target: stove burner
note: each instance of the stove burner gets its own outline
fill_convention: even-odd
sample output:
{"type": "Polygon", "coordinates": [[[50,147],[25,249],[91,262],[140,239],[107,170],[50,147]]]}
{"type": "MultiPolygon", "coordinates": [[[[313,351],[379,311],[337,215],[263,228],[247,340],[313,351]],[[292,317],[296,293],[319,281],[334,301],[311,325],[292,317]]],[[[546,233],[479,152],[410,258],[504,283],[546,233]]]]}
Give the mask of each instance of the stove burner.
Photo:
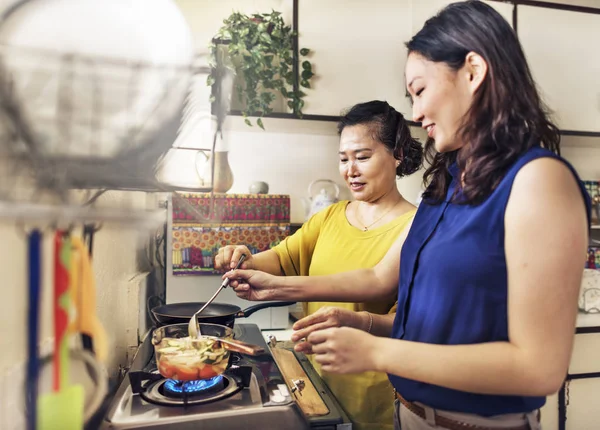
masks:
{"type": "Polygon", "coordinates": [[[222,374],[209,379],[190,381],[178,381],[170,379],[165,382],[164,387],[165,394],[169,394],[182,395],[180,394],[192,395],[206,391],[218,386],[222,386],[223,378],[222,374]]]}
{"type": "Polygon", "coordinates": [[[202,381],[191,381],[191,384],[198,383],[205,383],[213,379],[217,379],[217,383],[206,389],[195,392],[183,391],[182,385],[185,385],[180,381],[166,380],[162,379],[151,382],[140,391],[139,395],[145,400],[156,405],[184,407],[205,404],[227,398],[237,393],[245,387],[242,383],[232,376],[224,374],[218,378],[202,381]],[[171,390],[167,390],[167,384],[170,386],[171,390]]]}

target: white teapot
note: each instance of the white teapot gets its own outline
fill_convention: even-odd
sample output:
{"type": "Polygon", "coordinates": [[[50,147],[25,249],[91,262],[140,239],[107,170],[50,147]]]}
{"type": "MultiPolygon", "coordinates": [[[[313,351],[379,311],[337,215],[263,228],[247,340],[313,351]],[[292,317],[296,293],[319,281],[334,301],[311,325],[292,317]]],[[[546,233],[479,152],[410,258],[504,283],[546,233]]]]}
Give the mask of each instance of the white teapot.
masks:
{"type": "Polygon", "coordinates": [[[307,213],[306,218],[308,220],[315,214],[326,207],[339,201],[340,188],[334,181],[327,179],[319,179],[310,183],[308,189],[309,198],[305,199],[306,213],[307,213]],[[312,188],[318,184],[328,184],[318,188],[318,192],[312,188]]]}

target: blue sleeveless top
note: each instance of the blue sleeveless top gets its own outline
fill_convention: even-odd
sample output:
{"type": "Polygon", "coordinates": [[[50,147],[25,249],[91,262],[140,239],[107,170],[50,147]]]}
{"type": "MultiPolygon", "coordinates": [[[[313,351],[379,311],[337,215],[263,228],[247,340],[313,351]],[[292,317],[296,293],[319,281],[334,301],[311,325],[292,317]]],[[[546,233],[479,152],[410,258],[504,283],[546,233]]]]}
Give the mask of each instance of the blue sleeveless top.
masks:
{"type": "MultiPolygon", "coordinates": [[[[572,166],[554,153],[536,146],[523,154],[508,171],[498,186],[484,202],[478,205],[458,205],[450,201],[458,180],[456,164],[449,169],[453,177],[444,203],[433,205],[423,202],[419,207],[401,253],[397,314],[394,322],[392,338],[442,345],[472,344],[496,341],[508,341],[507,302],[507,271],[504,246],[504,214],[515,176],[526,163],[540,157],[550,157],[563,161],[579,181],[589,220],[590,198],[572,166]]],[[[488,416],[501,414],[530,412],[544,405],[546,397],[536,397],[474,394],[389,375],[390,380],[396,390],[407,400],[420,402],[437,409],[488,416]]],[[[585,259],[582,255],[582,271],[585,259]]]]}

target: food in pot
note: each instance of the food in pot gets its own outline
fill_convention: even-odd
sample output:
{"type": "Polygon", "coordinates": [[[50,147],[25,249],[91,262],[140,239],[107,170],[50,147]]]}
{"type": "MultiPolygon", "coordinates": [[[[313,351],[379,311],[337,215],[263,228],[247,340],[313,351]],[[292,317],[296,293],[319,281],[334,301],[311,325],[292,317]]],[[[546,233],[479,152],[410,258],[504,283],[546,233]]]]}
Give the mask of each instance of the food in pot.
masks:
{"type": "Polygon", "coordinates": [[[203,379],[208,379],[221,374],[226,370],[230,352],[223,347],[222,343],[217,340],[205,338],[192,338],[188,336],[180,338],[163,338],[155,347],[158,369],[161,375],[167,378],[182,381],[187,381],[203,379]]]}

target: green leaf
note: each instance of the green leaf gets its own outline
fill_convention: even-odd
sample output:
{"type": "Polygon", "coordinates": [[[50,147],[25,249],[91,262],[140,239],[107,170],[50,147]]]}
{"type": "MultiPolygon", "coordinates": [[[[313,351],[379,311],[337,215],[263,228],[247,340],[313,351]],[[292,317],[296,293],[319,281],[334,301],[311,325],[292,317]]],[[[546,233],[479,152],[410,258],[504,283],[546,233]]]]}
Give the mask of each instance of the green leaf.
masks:
{"type": "Polygon", "coordinates": [[[287,106],[292,109],[294,108],[294,105],[293,100],[292,102],[291,100],[287,102],[287,106]]]}
{"type": "Polygon", "coordinates": [[[311,63],[308,61],[306,60],[302,62],[302,68],[306,70],[311,70],[311,63]]]}
{"type": "Polygon", "coordinates": [[[207,86],[211,86],[215,83],[215,79],[213,75],[208,75],[206,83],[207,83],[207,86]]]}
{"type": "Polygon", "coordinates": [[[248,126],[252,127],[252,124],[249,119],[246,118],[244,121],[248,126]]]}
{"type": "Polygon", "coordinates": [[[260,98],[262,102],[268,105],[274,99],[274,95],[272,93],[268,92],[264,92],[260,94],[260,98]]]}
{"type": "Polygon", "coordinates": [[[310,79],[314,75],[311,70],[303,70],[301,74],[301,78],[304,80],[306,80],[310,79]]]}
{"type": "Polygon", "coordinates": [[[271,36],[267,33],[261,33],[260,36],[260,40],[265,43],[270,44],[271,42],[271,36]]]}
{"type": "Polygon", "coordinates": [[[309,54],[310,52],[311,51],[307,48],[303,48],[299,51],[302,56],[305,56],[309,54]]]}
{"type": "Polygon", "coordinates": [[[213,95],[212,94],[209,98],[209,102],[212,103],[214,103],[216,101],[216,97],[213,95]]]}
{"type": "Polygon", "coordinates": [[[259,127],[264,130],[265,130],[262,119],[260,118],[258,118],[256,122],[259,127]]]}
{"type": "Polygon", "coordinates": [[[311,88],[310,85],[310,83],[306,80],[302,79],[300,83],[301,86],[307,88],[311,88]]]}

